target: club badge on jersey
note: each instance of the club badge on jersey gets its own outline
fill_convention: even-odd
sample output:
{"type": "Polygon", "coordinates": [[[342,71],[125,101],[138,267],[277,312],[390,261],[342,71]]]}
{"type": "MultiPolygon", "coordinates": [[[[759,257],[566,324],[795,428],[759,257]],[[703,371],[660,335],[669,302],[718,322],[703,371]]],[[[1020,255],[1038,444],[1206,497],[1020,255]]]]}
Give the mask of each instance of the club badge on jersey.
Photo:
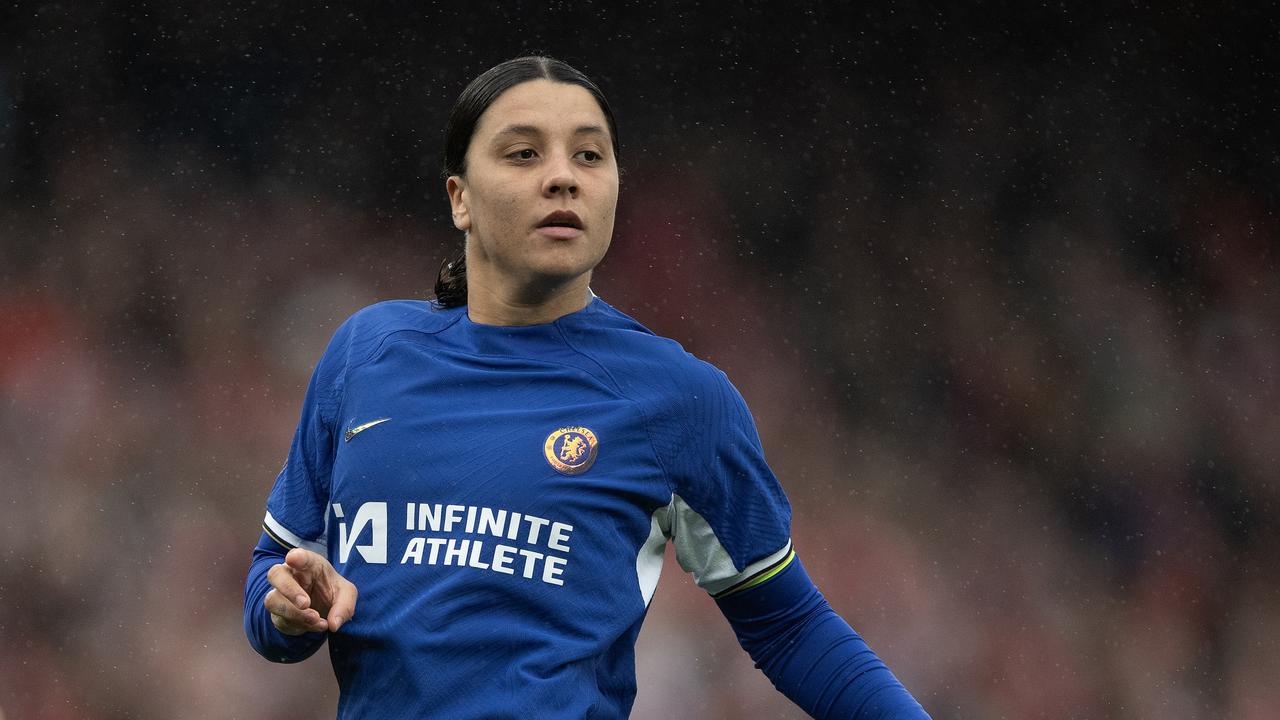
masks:
{"type": "Polygon", "coordinates": [[[559,473],[571,476],[585,473],[594,463],[598,453],[598,440],[594,432],[585,427],[575,426],[560,428],[552,432],[547,438],[544,444],[544,454],[549,464],[559,473]]]}

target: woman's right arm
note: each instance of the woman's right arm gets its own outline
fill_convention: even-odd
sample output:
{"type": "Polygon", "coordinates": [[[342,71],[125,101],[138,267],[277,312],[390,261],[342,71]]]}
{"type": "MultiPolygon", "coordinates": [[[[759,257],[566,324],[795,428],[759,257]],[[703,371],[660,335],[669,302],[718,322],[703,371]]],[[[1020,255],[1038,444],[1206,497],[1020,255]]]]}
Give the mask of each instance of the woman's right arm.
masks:
{"type": "Polygon", "coordinates": [[[264,532],[255,548],[245,587],[244,622],[245,632],[252,647],[265,658],[274,662],[289,663],[301,661],[313,654],[324,642],[326,636],[324,631],[308,631],[301,634],[285,634],[272,622],[272,614],[267,608],[265,600],[273,587],[268,577],[273,567],[285,563],[287,550],[264,532]]]}

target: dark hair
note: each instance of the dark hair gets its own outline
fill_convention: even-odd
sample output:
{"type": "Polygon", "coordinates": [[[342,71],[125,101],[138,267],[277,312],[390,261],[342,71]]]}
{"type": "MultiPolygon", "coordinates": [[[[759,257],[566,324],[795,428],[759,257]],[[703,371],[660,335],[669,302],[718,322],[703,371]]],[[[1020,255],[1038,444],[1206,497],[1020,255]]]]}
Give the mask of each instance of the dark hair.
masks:
{"type": "MultiPolygon", "coordinates": [[[[613,154],[618,157],[618,137],[613,113],[607,100],[597,85],[580,71],[561,61],[546,56],[527,56],[506,61],[488,70],[471,81],[459,96],[452,109],[445,129],[444,172],[446,177],[454,175],[464,176],[466,171],[466,153],[480,117],[502,93],[515,86],[531,80],[542,79],[581,86],[593,96],[605,117],[612,143],[613,154]]],[[[467,303],[465,246],[456,258],[442,264],[435,285],[436,303],[444,307],[458,307],[467,303]]]]}

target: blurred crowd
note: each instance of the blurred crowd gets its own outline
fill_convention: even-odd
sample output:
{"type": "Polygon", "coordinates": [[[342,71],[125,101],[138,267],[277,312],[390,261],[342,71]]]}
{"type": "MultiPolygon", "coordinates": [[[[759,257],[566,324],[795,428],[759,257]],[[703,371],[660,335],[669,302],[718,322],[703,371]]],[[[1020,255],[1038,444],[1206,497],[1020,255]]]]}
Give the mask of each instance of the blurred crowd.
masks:
{"type": "MultiPolygon", "coordinates": [[[[624,173],[615,244],[593,283],[603,299],[726,370],[753,409],[770,462],[793,501],[796,549],[831,602],[870,642],[936,718],[1270,718],[1280,702],[1280,571],[1274,563],[1280,496],[1280,220],[1276,219],[1275,50],[1265,28],[1216,46],[1191,14],[1163,19],[1154,32],[1091,22],[1052,44],[1026,21],[1021,39],[905,62],[866,37],[849,47],[806,41],[792,62],[748,41],[775,19],[752,10],[740,26],[687,15],[688,34],[659,37],[672,51],[642,68],[602,47],[565,56],[600,79],[620,116],[624,173]],[[771,80],[751,70],[782,66],[797,76],[771,80]]],[[[324,652],[299,666],[274,666],[252,653],[241,632],[241,588],[270,485],[286,452],[309,374],[330,333],[351,312],[380,298],[428,298],[438,264],[458,248],[434,160],[445,111],[468,77],[511,54],[500,38],[447,66],[407,60],[367,39],[402,32],[394,20],[351,19],[368,38],[335,50],[316,38],[349,20],[328,13],[306,26],[148,7],[148,13],[49,17],[49,8],[0,15],[0,227],[0,719],[332,717],[337,690],[324,652]]],[[[637,717],[802,718],[751,666],[715,607],[670,560],[639,642],[637,717]]],[[[926,29],[881,18],[887,37],[938,38],[926,29]]],[[[605,29],[622,39],[636,4],[622,4],[605,29]]]]}

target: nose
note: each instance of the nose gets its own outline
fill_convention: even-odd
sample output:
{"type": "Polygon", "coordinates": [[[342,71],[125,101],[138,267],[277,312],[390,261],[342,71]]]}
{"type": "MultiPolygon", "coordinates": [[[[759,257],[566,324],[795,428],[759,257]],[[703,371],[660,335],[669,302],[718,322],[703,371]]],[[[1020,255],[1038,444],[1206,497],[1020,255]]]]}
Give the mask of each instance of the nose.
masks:
{"type": "Polygon", "coordinates": [[[542,189],[545,197],[552,197],[563,194],[575,199],[579,192],[579,185],[570,165],[570,159],[565,158],[558,162],[548,166],[548,173],[544,180],[542,189]]]}

